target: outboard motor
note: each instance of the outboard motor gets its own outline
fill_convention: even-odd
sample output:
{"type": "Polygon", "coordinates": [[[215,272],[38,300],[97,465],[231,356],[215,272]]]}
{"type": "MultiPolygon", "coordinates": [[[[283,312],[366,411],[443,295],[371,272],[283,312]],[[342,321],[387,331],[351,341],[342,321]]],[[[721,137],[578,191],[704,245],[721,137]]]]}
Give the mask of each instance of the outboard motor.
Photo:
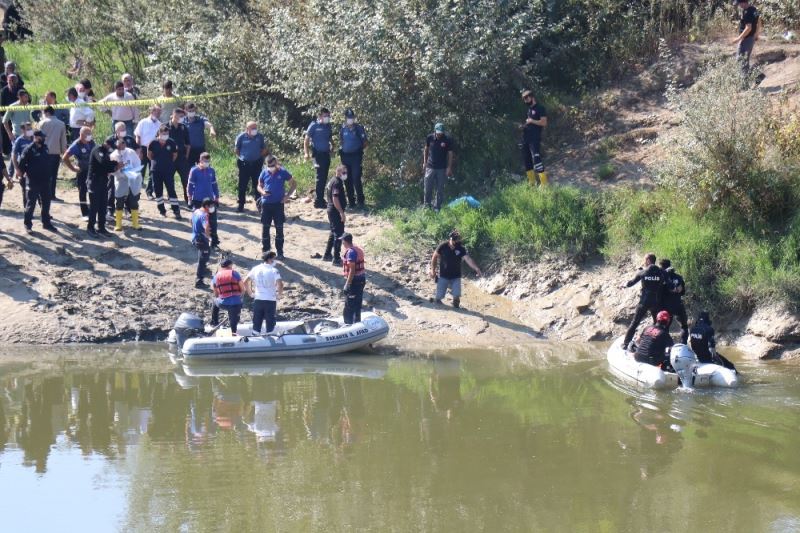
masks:
{"type": "Polygon", "coordinates": [[[698,362],[696,355],[689,347],[683,344],[677,344],[672,347],[670,351],[670,361],[672,366],[678,375],[680,379],[682,386],[692,388],[694,384],[694,378],[698,362]]]}
{"type": "Polygon", "coordinates": [[[175,333],[176,343],[178,348],[181,349],[186,341],[192,337],[201,336],[204,331],[204,325],[202,319],[191,313],[185,312],[180,315],[175,324],[173,329],[175,333]]]}

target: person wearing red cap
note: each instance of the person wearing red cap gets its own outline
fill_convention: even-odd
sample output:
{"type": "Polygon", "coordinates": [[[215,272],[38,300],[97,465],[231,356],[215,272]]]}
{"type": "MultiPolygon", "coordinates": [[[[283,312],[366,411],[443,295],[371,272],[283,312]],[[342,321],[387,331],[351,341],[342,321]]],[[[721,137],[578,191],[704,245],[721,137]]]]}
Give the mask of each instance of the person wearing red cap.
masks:
{"type": "Polygon", "coordinates": [[[643,331],[638,340],[635,355],[635,359],[640,362],[662,367],[663,369],[669,362],[669,358],[668,351],[674,344],[668,330],[671,319],[669,312],[661,310],[657,315],[656,323],[648,327],[643,331]]]}

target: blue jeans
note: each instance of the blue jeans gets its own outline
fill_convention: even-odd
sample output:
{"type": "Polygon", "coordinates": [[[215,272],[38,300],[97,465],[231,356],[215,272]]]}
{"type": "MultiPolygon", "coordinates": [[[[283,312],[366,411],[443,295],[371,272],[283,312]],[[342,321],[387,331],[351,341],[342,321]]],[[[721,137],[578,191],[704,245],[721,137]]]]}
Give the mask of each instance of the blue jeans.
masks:
{"type": "Polygon", "coordinates": [[[221,299],[212,296],[211,304],[212,310],[211,325],[215,326],[219,324],[219,313],[220,309],[227,311],[230,326],[232,333],[236,334],[241,312],[242,304],[238,304],[230,305],[221,303],[221,299]]]}
{"type": "Polygon", "coordinates": [[[454,299],[461,297],[461,278],[448,279],[440,276],[437,281],[436,296],[436,300],[442,300],[446,295],[448,287],[449,288],[454,299]]]}

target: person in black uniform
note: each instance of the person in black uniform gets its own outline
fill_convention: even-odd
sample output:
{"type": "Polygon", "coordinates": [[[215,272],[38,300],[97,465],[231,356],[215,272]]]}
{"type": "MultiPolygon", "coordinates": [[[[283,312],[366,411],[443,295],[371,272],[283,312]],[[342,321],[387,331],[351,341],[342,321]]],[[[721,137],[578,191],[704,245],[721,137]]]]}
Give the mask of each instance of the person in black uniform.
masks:
{"type": "Polygon", "coordinates": [[[33,134],[33,142],[24,149],[19,159],[18,165],[26,181],[26,199],[24,217],[24,224],[27,231],[31,231],[33,215],[37,202],[41,202],[41,219],[44,230],[58,231],[52,224],[50,214],[50,191],[52,167],[45,142],[45,134],[36,129],[33,134]]]}
{"type": "Polygon", "coordinates": [[[743,73],[747,75],[750,69],[750,59],[755,43],[759,38],[762,25],[760,16],[755,6],[751,5],[748,0],[738,0],[734,3],[742,10],[742,16],[739,26],[739,35],[733,40],[733,44],[737,45],[737,57],[740,62],[743,73]]]}
{"type": "Polygon", "coordinates": [[[708,311],[702,311],[699,315],[695,323],[690,332],[690,347],[701,363],[710,363],[719,364],[730,369],[735,370],[735,366],[731,362],[721,355],[717,353],[716,348],[715,332],[708,311]]]}
{"type": "Polygon", "coordinates": [[[88,171],[87,186],[90,201],[89,218],[87,225],[87,232],[92,236],[97,236],[98,233],[107,236],[112,235],[105,229],[108,198],[108,187],[109,175],[120,168],[121,164],[111,160],[110,156],[114,149],[117,140],[115,136],[109,136],[104,142],[93,149],[90,156],[88,171]]]}
{"type": "Polygon", "coordinates": [[[183,109],[178,108],[172,111],[171,119],[169,123],[169,138],[173,140],[177,147],[177,157],[175,161],[175,167],[180,179],[182,185],[184,201],[187,205],[191,205],[188,198],[188,180],[190,168],[189,161],[190,144],[188,127],[184,124],[185,118],[185,113],[183,109]]]}
{"type": "Polygon", "coordinates": [[[2,177],[6,179],[5,183],[0,177],[0,208],[2,204],[5,189],[8,187],[9,189],[13,188],[14,183],[11,178],[7,169],[6,164],[1,151],[0,152],[0,172],[2,173],[2,177]]]}
{"type": "Polygon", "coordinates": [[[330,228],[330,232],[327,243],[323,260],[338,266],[342,266],[341,255],[341,242],[340,237],[345,233],[345,224],[346,218],[345,211],[347,204],[345,189],[345,182],[348,178],[347,169],[342,163],[336,169],[335,174],[327,183],[325,189],[325,196],[327,204],[327,212],[330,228]]]}
{"type": "Polygon", "coordinates": [[[176,192],[174,177],[176,169],[175,163],[178,156],[178,147],[174,140],[169,137],[169,126],[165,124],[160,126],[157,138],[151,142],[147,148],[147,157],[150,162],[158,211],[163,216],[167,215],[163,197],[164,188],[166,187],[169,202],[176,220],[182,219],[176,192]]]}
{"type": "Polygon", "coordinates": [[[639,362],[650,364],[656,366],[663,366],[669,364],[668,349],[673,346],[673,341],[668,330],[668,326],[671,320],[670,314],[666,311],[660,311],[656,318],[656,323],[648,327],[643,331],[638,340],[635,355],[635,359],[639,362]]]}
{"type": "Polygon", "coordinates": [[[633,338],[638,327],[647,312],[651,314],[655,323],[657,314],[661,309],[661,301],[666,281],[666,274],[656,263],[656,256],[652,253],[645,255],[644,269],[640,269],[634,278],[621,286],[622,289],[631,287],[641,282],[641,294],[639,302],[636,308],[634,317],[625,335],[623,347],[627,348],[633,338]]]}
{"type": "Polygon", "coordinates": [[[542,133],[548,122],[546,109],[536,101],[535,97],[531,90],[525,90],[522,94],[523,101],[528,107],[526,120],[520,127],[523,131],[522,151],[524,163],[529,184],[532,186],[548,184],[548,178],[543,164],[541,148],[542,133]]]}
{"type": "Polygon", "coordinates": [[[677,319],[681,326],[681,344],[687,344],[689,334],[687,313],[684,305],[682,299],[685,294],[685,283],[683,278],[678,274],[674,270],[669,259],[662,259],[659,264],[666,276],[666,282],[662,299],[662,307],[670,312],[671,316],[677,319]]]}

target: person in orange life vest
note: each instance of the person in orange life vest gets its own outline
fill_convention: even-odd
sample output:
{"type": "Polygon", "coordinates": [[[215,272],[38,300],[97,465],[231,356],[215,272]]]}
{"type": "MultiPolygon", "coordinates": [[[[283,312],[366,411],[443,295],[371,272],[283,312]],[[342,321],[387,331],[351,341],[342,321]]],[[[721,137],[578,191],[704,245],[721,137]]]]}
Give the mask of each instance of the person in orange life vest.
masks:
{"type": "Polygon", "coordinates": [[[672,318],[669,312],[662,310],[657,314],[656,323],[646,328],[640,336],[636,347],[635,358],[638,362],[647,363],[656,366],[663,366],[669,363],[669,358],[668,351],[674,344],[668,330],[672,318]]]}
{"type": "Polygon", "coordinates": [[[345,324],[352,324],[361,321],[361,312],[363,293],[366,281],[365,270],[365,258],[363,250],[353,244],[353,236],[349,233],[345,233],[339,238],[342,242],[345,249],[343,267],[345,282],[343,293],[346,299],[343,316],[345,324]]]}
{"type": "Polygon", "coordinates": [[[227,258],[220,263],[220,268],[212,279],[212,287],[214,294],[212,301],[212,307],[211,326],[217,326],[219,323],[219,313],[220,309],[227,311],[232,335],[237,335],[237,328],[243,303],[242,298],[245,289],[242,276],[237,272],[233,270],[233,259],[227,258]]]}

